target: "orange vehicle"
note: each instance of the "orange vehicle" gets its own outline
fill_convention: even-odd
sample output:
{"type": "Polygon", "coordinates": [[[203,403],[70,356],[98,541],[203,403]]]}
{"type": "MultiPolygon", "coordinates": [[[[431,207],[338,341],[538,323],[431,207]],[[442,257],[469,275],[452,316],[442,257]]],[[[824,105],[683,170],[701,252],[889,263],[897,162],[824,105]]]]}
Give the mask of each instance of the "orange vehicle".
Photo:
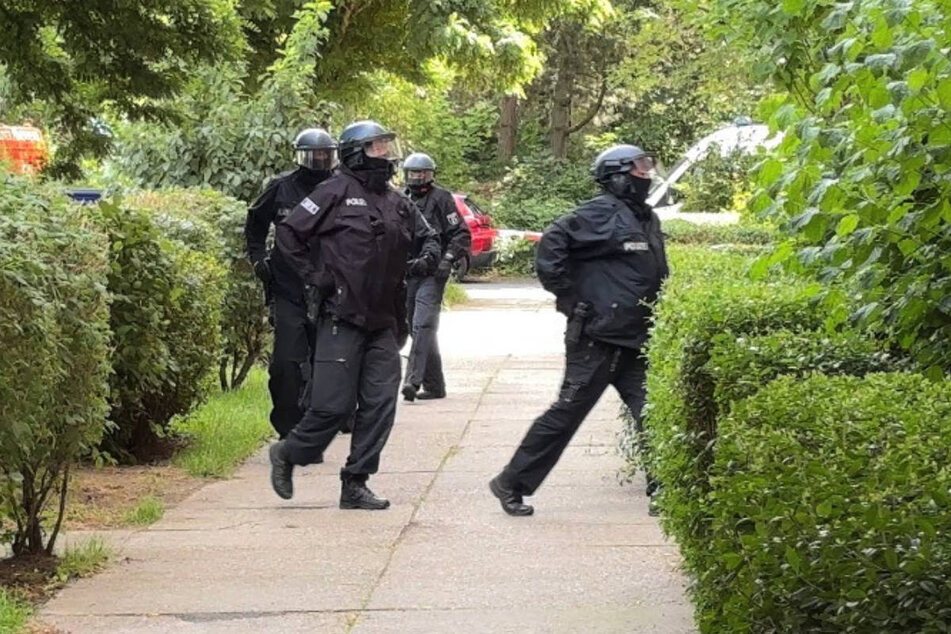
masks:
{"type": "Polygon", "coordinates": [[[49,151],[40,129],[30,126],[14,126],[0,125],[0,162],[6,163],[9,169],[17,174],[34,174],[42,170],[49,158],[49,151]]]}

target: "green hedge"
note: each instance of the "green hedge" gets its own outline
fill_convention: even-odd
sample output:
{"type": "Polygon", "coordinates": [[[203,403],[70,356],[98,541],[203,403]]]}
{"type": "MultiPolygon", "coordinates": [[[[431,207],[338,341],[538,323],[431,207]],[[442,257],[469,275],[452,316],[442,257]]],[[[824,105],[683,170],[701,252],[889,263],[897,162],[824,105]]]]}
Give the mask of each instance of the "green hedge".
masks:
{"type": "Polygon", "coordinates": [[[165,234],[205,253],[215,254],[220,264],[228,273],[225,281],[223,301],[221,309],[221,336],[222,348],[219,363],[219,379],[222,389],[232,389],[242,384],[254,363],[261,357],[268,343],[270,331],[261,283],[254,274],[246,255],[244,229],[246,206],[240,201],[209,189],[170,189],[151,192],[139,192],[128,201],[135,206],[150,211],[161,225],[165,234]]]}
{"type": "Polygon", "coordinates": [[[803,380],[784,376],[738,404],[720,424],[710,498],[711,537],[704,543],[706,568],[699,573],[694,590],[702,632],[948,632],[951,626],[951,382],[932,383],[918,375],[879,374],[864,378],[815,376],[803,380]]]}
{"type": "Polygon", "coordinates": [[[105,235],[65,197],[49,187],[39,188],[30,183],[0,173],[0,385],[0,542],[11,542],[14,553],[52,551],[60,515],[48,506],[58,507],[68,476],[68,465],[99,442],[105,424],[109,347],[109,308],[107,291],[108,245],[105,235]],[[52,534],[45,539],[42,519],[49,510],[55,520],[52,534]]]}
{"type": "Polygon", "coordinates": [[[538,155],[515,161],[502,180],[496,202],[492,210],[493,218],[497,226],[522,230],[541,231],[557,218],[571,211],[582,201],[597,195],[598,189],[589,172],[590,165],[584,162],[554,159],[549,155],[538,155]]]}
{"type": "Polygon", "coordinates": [[[97,218],[110,239],[111,267],[108,284],[113,297],[110,318],[112,333],[111,421],[116,425],[110,432],[106,448],[124,459],[149,457],[162,447],[162,435],[172,417],[189,411],[207,394],[209,370],[217,366],[220,352],[220,317],[225,273],[214,255],[188,248],[184,243],[169,238],[151,212],[121,201],[103,203],[89,212],[97,218]]]}
{"type": "Polygon", "coordinates": [[[768,245],[778,241],[779,235],[777,230],[767,225],[755,224],[701,224],[679,219],[671,219],[663,222],[662,227],[669,243],[722,245],[768,245]]]}

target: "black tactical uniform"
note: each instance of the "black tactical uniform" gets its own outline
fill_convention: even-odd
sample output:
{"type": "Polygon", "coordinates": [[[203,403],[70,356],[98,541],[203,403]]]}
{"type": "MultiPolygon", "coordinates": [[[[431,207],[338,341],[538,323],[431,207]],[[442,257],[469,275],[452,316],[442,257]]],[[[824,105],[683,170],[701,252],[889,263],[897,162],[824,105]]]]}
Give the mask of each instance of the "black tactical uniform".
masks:
{"type": "Polygon", "coordinates": [[[297,169],[282,174],[270,180],[261,194],[249,208],[245,228],[247,251],[256,273],[264,284],[274,336],[274,346],[269,367],[269,389],[272,400],[271,423],[282,439],[297,424],[304,412],[310,380],[314,331],[306,316],[302,282],[292,267],[276,248],[269,252],[266,243],[271,225],[280,223],[294,207],[320,183],[331,175],[332,156],[336,144],[324,130],[310,129],[300,133],[294,143],[300,165],[297,169]],[[324,150],[331,158],[330,163],[313,163],[311,150],[324,150]]]}
{"type": "Polygon", "coordinates": [[[618,146],[600,155],[596,162],[596,175],[606,191],[548,227],[539,245],[536,264],[539,278],[545,288],[557,296],[557,309],[568,316],[566,335],[566,371],[558,400],[533,423],[508,465],[489,485],[507,513],[528,516],[534,509],[522,503],[522,495],[532,495],[559,459],[578,427],[610,384],[615,387],[639,423],[645,395],[646,360],[641,351],[647,339],[651,309],[645,303],[655,301],[668,270],[659,218],[644,202],[650,180],[630,175],[636,160],[650,158],[634,146],[618,146]]]}
{"type": "MultiPolygon", "coordinates": [[[[415,265],[411,262],[407,286],[407,311],[413,339],[404,382],[403,393],[405,399],[411,401],[417,398],[424,400],[446,397],[446,390],[437,338],[438,325],[444,291],[454,263],[467,255],[471,242],[471,235],[467,225],[458,212],[455,199],[450,191],[435,185],[432,180],[436,167],[431,158],[424,154],[412,154],[403,164],[408,186],[407,192],[417,205],[430,225],[439,233],[441,245],[440,264],[432,274],[414,274],[415,265]],[[423,174],[423,178],[415,179],[411,174],[423,174]],[[424,391],[418,392],[421,385],[424,391]]],[[[422,245],[417,241],[412,248],[411,259],[419,258],[422,245]]]]}
{"type": "Polygon", "coordinates": [[[310,403],[306,414],[285,440],[271,446],[272,484],[282,498],[292,497],[292,466],[320,463],[325,449],[356,406],[350,455],[342,471],[341,508],[384,509],[389,502],[377,497],[365,486],[369,475],[378,471],[380,455],[393,424],[400,379],[399,349],[409,333],[405,315],[405,279],[408,254],[414,239],[423,241],[422,256],[429,267],[434,266],[439,254],[438,238],[413,203],[387,184],[393,170],[388,159],[365,155],[373,142],[392,140],[393,135],[372,122],[360,122],[345,129],[339,141],[343,165],[334,176],[319,185],[277,228],[277,246],[307,285],[308,311],[316,320],[316,341],[310,403]],[[347,153],[357,146],[360,157],[347,153]]]}

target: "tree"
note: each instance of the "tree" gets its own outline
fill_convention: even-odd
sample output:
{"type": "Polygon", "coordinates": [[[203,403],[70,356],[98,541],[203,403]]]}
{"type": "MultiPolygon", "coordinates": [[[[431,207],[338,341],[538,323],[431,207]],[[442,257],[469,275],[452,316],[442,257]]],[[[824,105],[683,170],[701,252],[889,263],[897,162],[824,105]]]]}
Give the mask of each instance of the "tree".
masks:
{"type": "Polygon", "coordinates": [[[213,0],[152,0],[146,3],[130,0],[84,0],[81,9],[61,0],[36,0],[32,2],[0,2],[0,28],[5,34],[0,43],[0,63],[9,82],[8,104],[43,117],[54,129],[54,141],[59,147],[54,171],[75,173],[75,160],[85,152],[105,150],[105,141],[92,124],[105,105],[130,116],[149,116],[157,114],[154,100],[172,95],[187,79],[191,65],[203,62],[217,62],[237,55],[241,41],[238,17],[230,3],[213,0]]]}

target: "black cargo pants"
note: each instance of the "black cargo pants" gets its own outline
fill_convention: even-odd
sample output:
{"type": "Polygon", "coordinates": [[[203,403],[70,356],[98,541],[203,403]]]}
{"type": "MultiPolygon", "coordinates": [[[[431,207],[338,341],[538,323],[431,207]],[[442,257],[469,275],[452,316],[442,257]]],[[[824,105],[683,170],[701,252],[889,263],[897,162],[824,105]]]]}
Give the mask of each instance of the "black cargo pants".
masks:
{"type": "Polygon", "coordinates": [[[407,366],[405,383],[418,387],[422,386],[428,392],[440,393],[445,392],[445,381],[442,369],[441,357],[438,346],[437,334],[443,297],[447,281],[433,276],[412,277],[407,280],[407,316],[412,329],[412,344],[407,366]]]}
{"type": "Polygon", "coordinates": [[[311,361],[314,343],[314,329],[307,318],[304,306],[276,294],[270,304],[270,316],[274,334],[274,344],[269,367],[269,390],[272,401],[270,421],[280,438],[284,438],[301,419],[306,409],[309,398],[308,394],[312,370],[311,361]]]}
{"type": "Polygon", "coordinates": [[[613,385],[634,416],[638,432],[642,432],[642,411],[645,400],[646,359],[639,350],[620,347],[591,340],[584,336],[579,343],[569,346],[566,353],[566,369],[558,400],[543,414],[534,421],[511,460],[502,473],[502,483],[523,495],[532,495],[555,465],[582,422],[597,402],[609,385],[613,385]]]}
{"type": "Polygon", "coordinates": [[[317,328],[309,407],[300,422],[288,435],[284,445],[287,459],[297,466],[323,462],[323,454],[343,424],[354,415],[350,454],[341,472],[341,479],[365,481],[369,475],[378,471],[381,452],[387,441],[394,422],[401,367],[395,333],[390,329],[370,332],[328,316],[320,319],[317,328]]]}

